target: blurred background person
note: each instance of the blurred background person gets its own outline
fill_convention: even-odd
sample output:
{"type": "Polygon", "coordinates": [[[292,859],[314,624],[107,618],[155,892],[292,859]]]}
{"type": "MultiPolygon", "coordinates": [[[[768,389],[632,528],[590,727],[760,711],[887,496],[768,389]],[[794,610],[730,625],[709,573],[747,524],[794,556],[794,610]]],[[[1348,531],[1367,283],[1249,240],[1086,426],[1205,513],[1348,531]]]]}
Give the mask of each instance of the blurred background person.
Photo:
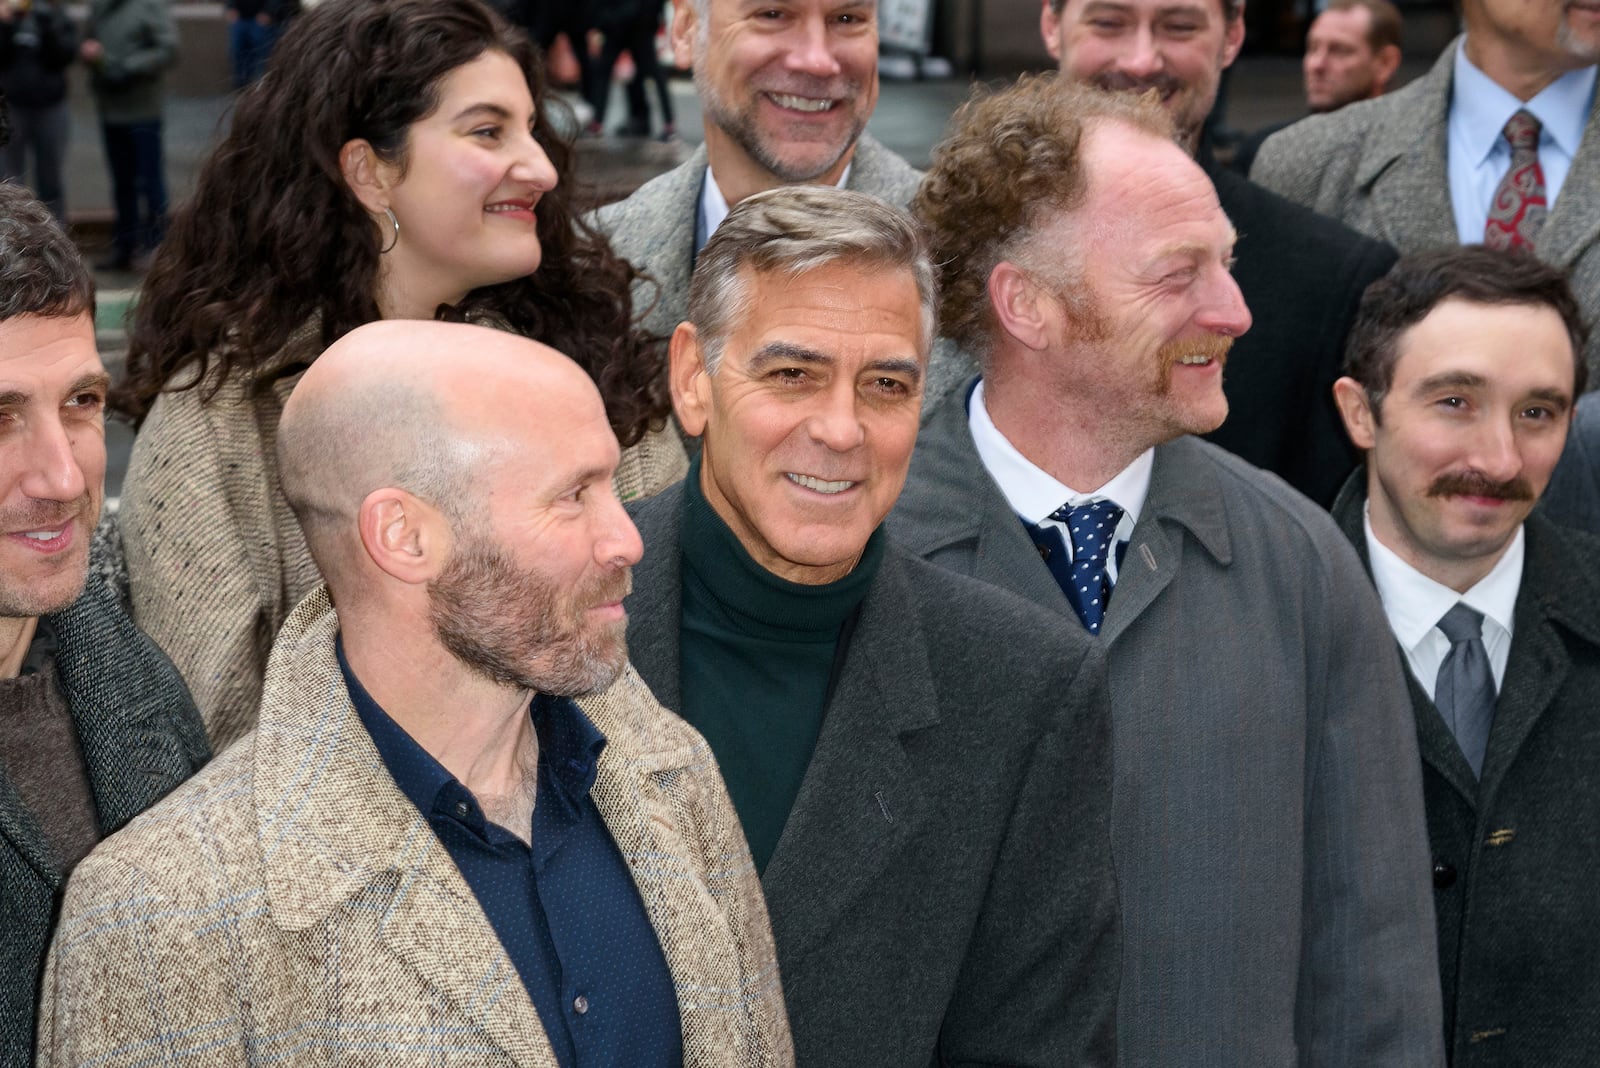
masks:
{"type": "Polygon", "coordinates": [[[91,69],[91,83],[100,120],[115,209],[112,255],[96,267],[108,270],[127,270],[143,265],[144,258],[164,237],[168,207],[162,143],[164,72],[176,62],[178,37],[167,0],[90,0],[88,20],[79,55],[91,69]]]}
{"type": "Polygon", "coordinates": [[[644,80],[648,79],[654,86],[662,118],[661,141],[670,142],[676,138],[675,121],[667,77],[656,50],[656,38],[661,28],[663,8],[659,0],[611,0],[598,14],[599,28],[604,35],[604,43],[591,77],[592,96],[588,99],[594,113],[588,127],[591,133],[602,134],[610,97],[612,73],[624,51],[633,59],[634,75],[628,84],[630,115],[628,125],[618,131],[628,136],[649,137],[652,133],[650,114],[644,98],[644,80]]]}
{"type": "MultiPolygon", "coordinates": [[[[1402,15],[1390,0],[1332,0],[1310,25],[1303,63],[1305,94],[1309,113],[1330,113],[1357,101],[1378,98],[1388,90],[1401,62],[1402,15]]],[[[1256,154],[1265,139],[1299,119],[1289,119],[1266,126],[1243,139],[1238,146],[1231,166],[1239,173],[1247,175],[1256,154]]]]}
{"type": "Polygon", "coordinates": [[[261,74],[287,20],[297,13],[299,8],[297,0],[229,0],[224,7],[224,17],[229,26],[229,58],[233,88],[240,89],[257,79],[261,74]]]}
{"type": "Polygon", "coordinates": [[[206,162],[150,273],[130,331],[129,373],[117,403],[142,425],[131,459],[121,512],[135,613],[191,682],[217,749],[253,726],[269,646],[284,617],[320,578],[282,494],[272,455],[282,405],[303,371],[332,342],[356,326],[379,319],[462,319],[508,329],[571,353],[600,387],[614,431],[627,450],[614,481],[624,499],[648,494],[681,477],[687,463],[676,435],[655,433],[669,412],[660,355],[634,327],[628,289],[635,273],[570,210],[573,151],[549,123],[542,68],[526,37],[476,0],[326,0],[293,21],[262,79],[241,94],[229,133],[206,162]]]}
{"type": "Polygon", "coordinates": [[[12,109],[13,135],[3,154],[4,178],[27,184],[48,207],[58,221],[65,221],[65,197],[63,169],[70,127],[66,71],[76,57],[80,38],[74,24],[56,0],[0,0],[0,81],[12,109]],[[31,156],[31,182],[27,165],[31,156]]]}

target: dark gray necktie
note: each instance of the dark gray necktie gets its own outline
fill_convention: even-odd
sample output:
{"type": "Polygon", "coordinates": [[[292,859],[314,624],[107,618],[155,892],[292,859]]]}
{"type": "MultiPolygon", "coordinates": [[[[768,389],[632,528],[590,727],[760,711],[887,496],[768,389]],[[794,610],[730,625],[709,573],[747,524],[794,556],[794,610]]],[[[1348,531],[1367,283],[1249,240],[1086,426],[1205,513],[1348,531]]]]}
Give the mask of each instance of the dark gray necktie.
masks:
{"type": "Polygon", "coordinates": [[[1459,602],[1436,624],[1450,641],[1451,646],[1438,671],[1435,692],[1435,704],[1455,737],[1475,776],[1481,776],[1496,696],[1493,676],[1481,635],[1482,614],[1459,602]]]}

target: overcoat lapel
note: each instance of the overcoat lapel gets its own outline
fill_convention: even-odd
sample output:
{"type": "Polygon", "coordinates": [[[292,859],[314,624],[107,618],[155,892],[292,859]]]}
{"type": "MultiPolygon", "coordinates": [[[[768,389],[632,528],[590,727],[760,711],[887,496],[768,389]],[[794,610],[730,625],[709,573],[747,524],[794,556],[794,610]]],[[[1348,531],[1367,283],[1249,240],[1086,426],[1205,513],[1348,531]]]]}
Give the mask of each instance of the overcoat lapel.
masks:
{"type": "Polygon", "coordinates": [[[683,487],[681,481],[629,509],[644,543],[644,554],[634,569],[634,591],[624,603],[628,614],[627,637],[630,659],[661,705],[680,713],[680,647],[682,571],[678,522],[682,504],[683,487]]]}
{"type": "Polygon", "coordinates": [[[1570,268],[1584,251],[1594,246],[1600,238],[1600,212],[1594,208],[1600,201],[1600,108],[1592,104],[1579,149],[1548,218],[1536,239],[1535,246],[1541,259],[1559,268],[1570,268]]]}
{"type": "Polygon", "coordinates": [[[385,773],[382,760],[351,704],[333,652],[337,621],[324,587],[304,600],[285,623],[284,635],[301,634],[299,642],[278,641],[268,671],[260,726],[255,736],[254,781],[259,838],[272,917],[285,931],[309,930],[354,897],[381,914],[380,938],[397,958],[440,992],[516,1062],[529,1068],[556,1068],[536,1011],[515,969],[467,884],[424,818],[385,773]],[[323,818],[336,810],[340,819],[323,818]]]}
{"type": "Polygon", "coordinates": [[[825,939],[839,918],[916,834],[926,804],[922,785],[904,747],[903,736],[936,723],[939,717],[925,650],[899,552],[891,545],[867,594],[809,767],[763,881],[778,941],[786,957],[797,959],[825,939]]]}
{"type": "Polygon", "coordinates": [[[2,768],[0,771],[0,835],[9,841],[41,881],[53,891],[59,889],[62,883],[61,864],[48,844],[38,822],[23,804],[20,796],[2,768]]]}
{"type": "Polygon", "coordinates": [[[1395,121],[1378,128],[1355,174],[1356,188],[1369,190],[1369,204],[1374,217],[1372,230],[1398,248],[1423,248],[1456,241],[1456,226],[1450,199],[1446,152],[1446,116],[1457,40],[1443,54],[1418,84],[1417,100],[1395,121]]]}

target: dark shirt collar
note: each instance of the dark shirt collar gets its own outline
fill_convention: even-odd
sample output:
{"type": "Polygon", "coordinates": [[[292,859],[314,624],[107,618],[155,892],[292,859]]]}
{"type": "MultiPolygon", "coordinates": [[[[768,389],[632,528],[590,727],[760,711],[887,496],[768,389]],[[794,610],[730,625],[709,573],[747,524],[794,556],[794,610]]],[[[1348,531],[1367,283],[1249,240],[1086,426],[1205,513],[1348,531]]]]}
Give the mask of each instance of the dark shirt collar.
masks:
{"type": "MultiPolygon", "coordinates": [[[[341,638],[336,641],[336,655],[351,701],[397,786],[424,816],[444,815],[461,821],[481,836],[487,836],[487,823],[473,794],[382,709],[354,674],[345,658],[341,638]]],[[[572,699],[537,693],[529,706],[539,743],[541,774],[546,772],[564,808],[574,815],[592,787],[597,773],[597,760],[607,741],[572,699]]]]}
{"type": "Polygon", "coordinates": [[[43,673],[54,661],[58,648],[58,636],[51,620],[46,616],[40,616],[37,621],[34,634],[29,647],[25,654],[20,671],[21,675],[43,673]]]}

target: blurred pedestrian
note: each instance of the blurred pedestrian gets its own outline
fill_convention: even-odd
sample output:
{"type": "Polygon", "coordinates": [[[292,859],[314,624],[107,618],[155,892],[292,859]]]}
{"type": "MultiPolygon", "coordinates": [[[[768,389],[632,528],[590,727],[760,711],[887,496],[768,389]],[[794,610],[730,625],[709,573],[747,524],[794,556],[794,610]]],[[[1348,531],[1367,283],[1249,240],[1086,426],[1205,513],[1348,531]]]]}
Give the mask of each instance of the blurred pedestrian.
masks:
{"type": "MultiPolygon", "coordinates": [[[[659,0],[610,0],[597,15],[598,28],[604,34],[604,45],[589,79],[593,92],[589,99],[594,115],[589,128],[597,133],[602,131],[609,101],[612,72],[623,51],[632,57],[635,73],[629,88],[637,87],[636,95],[630,93],[630,103],[643,103],[643,79],[648,78],[654,84],[663,122],[661,140],[671,142],[676,136],[674,116],[667,79],[656,51],[656,38],[661,28],[663,9],[659,0]]],[[[649,136],[651,132],[647,107],[642,114],[630,114],[629,124],[622,132],[636,136],[649,136]]]]}
{"type": "Polygon", "coordinates": [[[663,432],[668,409],[661,355],[633,329],[629,289],[636,273],[575,219],[569,201],[574,153],[551,124],[541,64],[526,38],[477,0],[327,0],[295,19],[279,44],[270,73],[240,94],[229,132],[206,162],[145,282],[130,334],[127,386],[117,402],[143,423],[134,447],[120,510],[135,613],[188,679],[218,749],[254,726],[271,641],[286,616],[321,578],[281,491],[273,451],[282,405],[306,368],[333,342],[357,326],[380,319],[462,319],[519,333],[570,353],[597,383],[624,454],[614,482],[624,499],[653,492],[683,475],[688,463],[677,435],[663,432]]]}
{"type": "Polygon", "coordinates": [[[298,0],[228,0],[224,8],[224,17],[229,26],[229,56],[233,88],[241,89],[260,76],[287,20],[298,12],[298,0]]]}
{"type": "Polygon", "coordinates": [[[176,61],[178,35],[166,0],[90,0],[88,21],[79,54],[92,71],[91,83],[101,120],[104,149],[111,180],[115,215],[112,256],[96,266],[108,270],[132,270],[137,259],[152,251],[164,236],[168,203],[162,151],[162,119],[164,99],[164,72],[176,61]]]}
{"type": "Polygon", "coordinates": [[[3,177],[29,185],[58,221],[65,221],[63,167],[70,127],[66,70],[77,56],[78,30],[56,0],[0,0],[0,81],[12,108],[13,137],[3,156],[3,177]],[[32,159],[32,183],[27,176],[29,155],[32,159]]]}

